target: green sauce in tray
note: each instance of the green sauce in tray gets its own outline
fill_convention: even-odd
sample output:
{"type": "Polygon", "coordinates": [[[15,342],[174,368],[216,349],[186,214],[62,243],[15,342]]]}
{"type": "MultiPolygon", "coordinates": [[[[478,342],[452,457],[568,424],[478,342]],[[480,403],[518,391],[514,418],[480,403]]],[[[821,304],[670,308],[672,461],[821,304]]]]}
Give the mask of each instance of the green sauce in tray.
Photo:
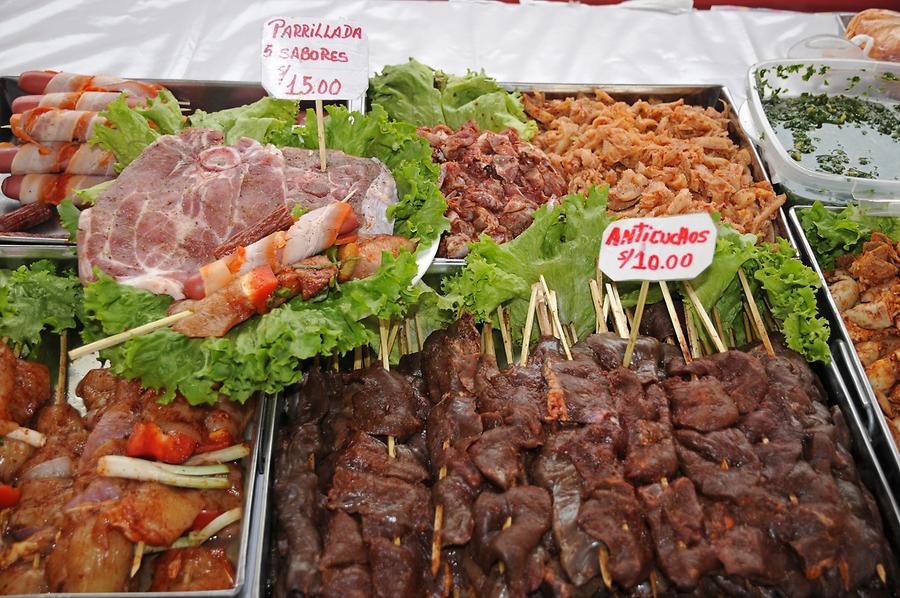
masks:
{"type": "Polygon", "coordinates": [[[793,159],[806,168],[822,172],[856,177],[900,180],[900,102],[875,101],[858,96],[815,94],[803,93],[798,96],[787,97],[777,94],[763,99],[764,110],[778,138],[793,159]]]}

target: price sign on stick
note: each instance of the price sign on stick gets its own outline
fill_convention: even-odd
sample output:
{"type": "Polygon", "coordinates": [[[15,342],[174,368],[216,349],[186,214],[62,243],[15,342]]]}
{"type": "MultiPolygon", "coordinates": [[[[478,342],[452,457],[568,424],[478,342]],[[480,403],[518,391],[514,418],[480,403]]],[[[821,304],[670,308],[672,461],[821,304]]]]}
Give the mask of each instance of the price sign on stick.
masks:
{"type": "Polygon", "coordinates": [[[269,94],[277,98],[298,100],[327,99],[353,100],[365,94],[368,86],[368,39],[362,26],[350,20],[331,20],[288,17],[273,17],[263,24],[261,48],[262,84],[269,94]]]}
{"type": "MultiPolygon", "coordinates": [[[[672,319],[674,329],[688,361],[686,346],[665,281],[694,279],[712,263],[716,242],[717,228],[708,213],[699,213],[670,217],[624,219],[615,221],[606,228],[602,238],[598,264],[601,271],[615,281],[642,280],[630,333],[623,360],[623,367],[629,367],[646,302],[650,281],[658,281],[672,319]]],[[[714,338],[718,340],[707,315],[700,304],[687,281],[683,284],[692,302],[714,338]]]]}
{"type": "Polygon", "coordinates": [[[615,221],[605,229],[600,248],[599,263],[601,271],[615,281],[641,280],[650,281],[687,280],[695,278],[711,264],[716,244],[716,226],[707,212],[669,217],[624,219],[615,221]]]}
{"type": "Polygon", "coordinates": [[[353,100],[364,95],[368,86],[368,40],[360,24],[346,20],[329,20],[286,17],[274,17],[264,22],[261,46],[261,82],[267,92],[276,98],[300,100],[315,100],[321,170],[326,171],[323,99],[353,100]]]}

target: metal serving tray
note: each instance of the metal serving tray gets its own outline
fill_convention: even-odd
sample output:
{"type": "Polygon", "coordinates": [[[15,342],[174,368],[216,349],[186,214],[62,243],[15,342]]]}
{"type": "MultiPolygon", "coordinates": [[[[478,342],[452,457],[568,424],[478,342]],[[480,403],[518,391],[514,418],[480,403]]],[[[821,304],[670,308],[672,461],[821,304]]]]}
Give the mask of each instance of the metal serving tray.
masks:
{"type": "MultiPolygon", "coordinates": [[[[522,93],[543,92],[548,99],[562,99],[580,94],[592,95],[596,88],[608,93],[615,100],[633,103],[639,100],[653,100],[661,102],[667,102],[683,99],[687,105],[728,109],[730,125],[729,130],[733,141],[750,153],[750,167],[754,180],[771,182],[758,152],[750,137],[742,126],[738,114],[738,108],[726,86],[713,84],[679,85],[589,84],[559,84],[502,82],[499,84],[508,91],[518,91],[522,93]]],[[[461,259],[435,258],[428,273],[445,274],[455,272],[465,264],[465,260],[461,259]]],[[[787,230],[787,222],[783,213],[780,209],[776,221],[776,229],[787,230]]]]}
{"type": "MultiPolygon", "coordinates": [[[[796,206],[789,209],[789,217],[805,261],[815,270],[822,282],[822,288],[819,292],[819,304],[826,307],[821,309],[828,318],[832,333],[832,342],[841,358],[839,362],[859,401],[859,408],[864,417],[865,427],[877,454],[880,458],[891,487],[896,494],[900,495],[900,450],[894,441],[889,424],[878,402],[839,310],[830,292],[822,270],[800,222],[799,213],[809,207],[796,206]]],[[[827,209],[838,210],[838,207],[827,207],[827,209]]]]}
{"type": "MultiPolygon", "coordinates": [[[[245,430],[245,439],[251,443],[251,453],[244,461],[244,500],[239,541],[236,551],[229,547],[229,554],[235,565],[236,574],[234,587],[227,590],[192,592],[191,595],[227,598],[245,596],[259,575],[259,560],[255,557],[262,542],[262,522],[268,514],[268,458],[270,454],[274,420],[269,414],[273,400],[269,397],[259,397],[256,408],[245,430]]],[[[45,259],[76,267],[75,248],[55,245],[0,245],[0,269],[10,269],[29,264],[40,259],[45,259]]],[[[86,356],[70,364],[68,370],[68,401],[77,409],[83,409],[83,403],[74,394],[75,388],[87,370],[101,366],[93,356],[86,356]]],[[[59,358],[59,346],[56,335],[45,334],[46,340],[52,342],[44,342],[35,357],[48,365],[51,373],[51,383],[55,384],[59,358]]],[[[168,598],[177,594],[166,592],[95,593],[91,596],[114,598],[131,597],[148,598],[168,598]]],[[[41,595],[77,598],[85,594],[50,593],[41,595]]],[[[74,335],[70,333],[69,339],[70,347],[76,346],[74,335]]]]}
{"type": "MultiPolygon", "coordinates": [[[[211,81],[170,79],[143,79],[144,81],[160,83],[167,88],[181,101],[188,101],[190,110],[200,109],[210,112],[237,107],[256,101],[267,95],[265,91],[258,82],[211,81]]],[[[36,227],[25,233],[0,233],[0,242],[7,242],[37,244],[67,244],[68,235],[55,217],[50,221],[36,227]]],[[[26,94],[18,87],[18,76],[0,76],[0,123],[8,124],[12,113],[11,104],[14,99],[26,94]]],[[[20,207],[19,201],[7,198],[0,193],[0,214],[5,214],[20,207]]],[[[325,105],[338,104],[347,106],[352,110],[360,110],[363,104],[358,101],[325,100],[325,105]]],[[[10,129],[0,129],[0,142],[9,142],[14,139],[10,129]]],[[[314,102],[300,100],[301,111],[314,107],[314,102]]],[[[0,178],[6,177],[0,173],[0,178]]]]}

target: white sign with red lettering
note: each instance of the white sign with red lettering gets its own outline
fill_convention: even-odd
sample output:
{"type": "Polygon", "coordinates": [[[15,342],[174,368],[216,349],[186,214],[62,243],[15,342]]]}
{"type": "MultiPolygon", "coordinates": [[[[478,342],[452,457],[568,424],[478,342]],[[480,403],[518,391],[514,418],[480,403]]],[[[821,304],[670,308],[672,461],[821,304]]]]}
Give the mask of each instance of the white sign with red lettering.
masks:
{"type": "Polygon", "coordinates": [[[603,234],[599,256],[600,270],[614,281],[645,280],[654,281],[667,280],[691,280],[703,272],[712,262],[718,230],[707,212],[677,216],[649,218],[631,218],[618,220],[608,225],[603,234]]]}
{"type": "Polygon", "coordinates": [[[350,100],[360,98],[366,93],[368,85],[368,39],[362,26],[350,20],[331,20],[288,17],[273,17],[263,24],[261,51],[261,84],[271,96],[284,99],[307,100],[323,99],[350,100]]]}

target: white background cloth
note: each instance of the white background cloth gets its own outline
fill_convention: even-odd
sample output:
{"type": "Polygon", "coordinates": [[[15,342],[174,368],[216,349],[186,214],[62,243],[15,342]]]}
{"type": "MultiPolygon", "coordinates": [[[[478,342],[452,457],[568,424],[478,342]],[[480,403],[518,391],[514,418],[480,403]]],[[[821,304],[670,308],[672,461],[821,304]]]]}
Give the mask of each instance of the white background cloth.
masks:
{"type": "Polygon", "coordinates": [[[482,68],[500,81],[554,83],[725,83],[741,105],[744,96],[747,67],[760,60],[784,57],[795,42],[818,33],[837,33],[837,22],[833,13],[807,14],[783,11],[724,9],[675,14],[610,6],[601,7],[562,3],[534,3],[518,5],[484,2],[271,0],[263,1],[231,0],[0,0],[0,74],[15,75],[24,70],[48,68],[93,74],[102,73],[137,78],[176,78],[259,81],[259,49],[262,21],[275,15],[355,18],[365,26],[370,38],[370,67],[374,73],[385,64],[404,62],[410,55],[431,66],[457,73],[482,68]]]}

